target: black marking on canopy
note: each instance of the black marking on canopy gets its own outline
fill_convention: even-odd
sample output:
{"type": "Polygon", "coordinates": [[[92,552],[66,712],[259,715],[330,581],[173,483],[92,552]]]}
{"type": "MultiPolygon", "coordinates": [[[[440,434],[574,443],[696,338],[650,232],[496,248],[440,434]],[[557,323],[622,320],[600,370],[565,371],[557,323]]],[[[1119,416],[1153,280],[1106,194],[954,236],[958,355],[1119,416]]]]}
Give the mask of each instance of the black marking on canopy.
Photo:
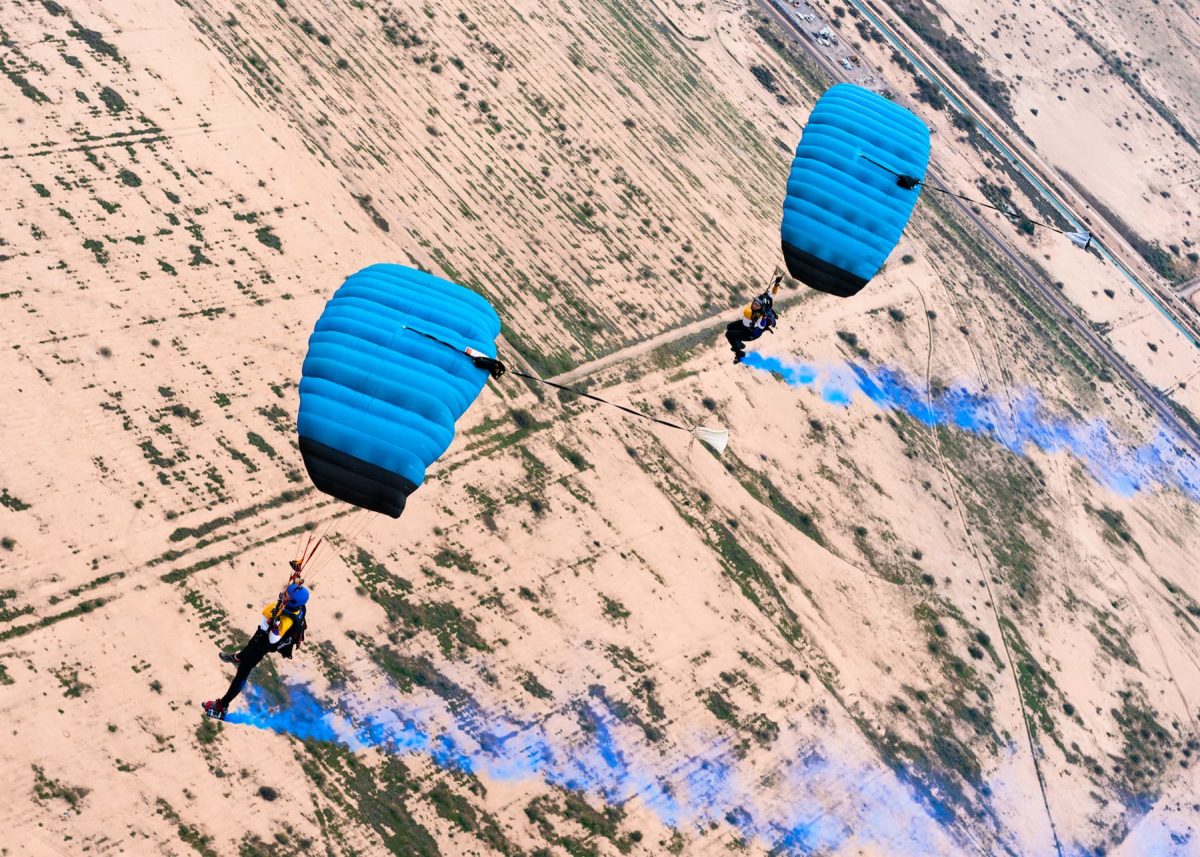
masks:
{"type": "Polygon", "coordinates": [[[842,297],[849,297],[858,293],[867,283],[866,279],[838,267],[784,241],[782,245],[782,251],[789,274],[812,288],[842,297]]]}
{"type": "Polygon", "coordinates": [[[319,490],[359,507],[398,518],[404,510],[407,498],[418,487],[410,481],[383,468],[311,439],[301,436],[299,442],[304,464],[313,483],[319,490]]]}

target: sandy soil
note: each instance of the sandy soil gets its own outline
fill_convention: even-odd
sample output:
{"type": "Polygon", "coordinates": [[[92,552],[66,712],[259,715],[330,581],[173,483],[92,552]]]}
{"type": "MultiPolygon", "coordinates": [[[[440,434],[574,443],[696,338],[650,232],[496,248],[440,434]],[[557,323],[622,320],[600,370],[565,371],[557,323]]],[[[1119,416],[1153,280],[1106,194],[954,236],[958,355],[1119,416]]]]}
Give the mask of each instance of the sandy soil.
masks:
{"type": "MultiPolygon", "coordinates": [[[[1180,277],[1195,276],[1195,263],[1188,256],[1196,189],[1185,172],[1198,156],[1190,132],[1189,96],[1160,99],[1161,110],[1182,122],[1182,135],[1146,102],[1146,92],[1159,99],[1172,86],[1181,93],[1193,70],[1178,62],[1140,68],[1137,87],[1124,82],[1105,60],[1102,51],[1123,51],[1129,44],[1156,45],[1132,26],[1127,10],[1087,5],[1076,8],[1053,4],[956,7],[952,4],[896,4],[894,8],[877,5],[892,28],[920,46],[912,12],[902,19],[899,9],[925,8],[942,32],[951,32],[980,59],[984,75],[1006,86],[1012,113],[996,112],[925,46],[922,57],[959,82],[960,91],[979,115],[988,115],[993,129],[1014,122],[1027,140],[1009,133],[1007,141],[1052,184],[1076,215],[1091,223],[1106,245],[1119,248],[1123,260],[1160,301],[1195,324],[1195,308],[1173,296],[1173,288],[1135,251],[1116,226],[1117,217],[1146,242],[1154,242],[1175,261],[1180,277]],[[1075,26],[1094,42],[1075,36],[1075,26]]],[[[1152,383],[1194,413],[1199,404],[1186,382],[1199,369],[1194,331],[1181,332],[1126,276],[1099,258],[1084,254],[1048,230],[1030,237],[1014,235],[1016,239],[1094,324],[1105,330],[1124,358],[1152,383]]],[[[1039,209],[985,144],[937,147],[936,161],[954,190],[993,199],[981,180],[1009,189],[1020,210],[1037,219],[1053,218],[1053,212],[1039,209]]],[[[868,41],[859,50],[864,66],[878,68],[901,94],[915,90],[911,76],[898,67],[887,43],[868,41]]],[[[943,137],[968,142],[947,111],[936,110],[912,96],[910,103],[943,137]]],[[[1185,34],[1195,23],[1175,9],[1153,18],[1180,21],[1177,31],[1185,34]]],[[[990,215],[1004,229],[1002,217],[990,215]]]]}
{"type": "MultiPolygon", "coordinates": [[[[1104,421],[1122,448],[1151,442],[1157,428],[1126,388],[1107,380],[972,232],[931,201],[923,203],[885,272],[854,302],[790,292],[780,333],[759,345],[763,355],[814,369],[815,381],[732,364],[710,321],[744,300],[774,266],[780,181],[814,93],[812,75],[745,4],[522,4],[516,7],[127,1],[73,5],[23,0],[3,14],[0,159],[0,362],[0,690],[4,847],[21,854],[507,853],[824,853],[867,854],[1048,853],[1051,842],[1124,854],[1185,852],[1195,840],[1198,584],[1191,549],[1197,501],[1150,458],[1005,447],[989,435],[926,425],[899,405],[884,409],[861,394],[852,373],[895,369],[919,394],[963,385],[987,400],[1003,432],[1035,390],[1042,420],[1104,421]],[[421,265],[480,289],[502,312],[509,360],[688,424],[721,423],[734,439],[720,460],[684,435],[505,379],[491,383],[401,520],[372,520],[309,492],[294,440],[297,377],[311,323],[344,275],[380,259],[421,265]],[[315,594],[310,642],[297,658],[259,669],[249,721],[214,727],[197,710],[228,681],[215,652],[241,642],[310,524],[330,537],[310,571],[315,594]],[[1137,488],[1112,486],[1132,466],[1137,488]]],[[[1042,264],[1155,385],[1178,384],[1197,360],[1103,263],[1035,236],[1042,264]]],[[[1104,125],[1073,175],[1164,243],[1189,191],[1144,200],[1182,150],[1157,120],[1123,122],[1128,138],[1104,125]]],[[[1083,99],[1077,74],[1061,116],[1027,132],[1051,164],[1067,156],[1043,131],[1129,110],[1118,91],[1083,99]]],[[[978,153],[934,114],[940,165],[967,187],[978,177],[978,153]]],[[[1071,65],[1065,50],[1060,73],[1012,85],[1021,108],[1042,105],[1071,65]]],[[[1189,89],[1160,51],[1162,96],[1190,123],[1189,89]]],[[[1132,19],[1114,7],[1103,25],[1111,38],[1132,19]]],[[[991,24],[964,12],[961,24],[979,41],[991,24]]]]}

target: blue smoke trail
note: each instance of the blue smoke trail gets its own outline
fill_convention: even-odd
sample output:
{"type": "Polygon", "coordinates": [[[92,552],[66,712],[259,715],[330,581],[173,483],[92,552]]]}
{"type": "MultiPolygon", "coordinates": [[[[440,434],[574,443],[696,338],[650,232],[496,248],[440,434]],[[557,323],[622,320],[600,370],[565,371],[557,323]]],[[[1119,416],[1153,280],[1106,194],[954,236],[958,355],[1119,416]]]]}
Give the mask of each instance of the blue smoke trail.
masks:
{"type": "Polygon", "coordinates": [[[924,383],[910,379],[901,371],[886,367],[863,367],[853,363],[815,365],[751,352],[743,362],[748,366],[777,375],[790,385],[813,388],[829,403],[849,408],[858,393],[883,410],[902,412],[928,426],[953,427],[993,440],[1017,455],[1025,455],[1031,447],[1049,454],[1068,452],[1080,461],[1098,482],[1127,497],[1145,490],[1176,489],[1191,499],[1200,502],[1200,465],[1161,427],[1148,442],[1138,444],[1124,440],[1106,421],[1097,418],[1086,421],[1072,420],[1052,413],[1036,390],[1023,390],[1008,401],[970,390],[965,384],[955,384],[928,400],[924,383]]]}
{"type": "MultiPolygon", "coordinates": [[[[778,769],[766,772],[760,767],[739,767],[740,757],[726,740],[703,735],[651,747],[636,738],[621,740],[622,724],[582,702],[589,724],[598,728],[570,733],[536,724],[516,725],[508,714],[495,714],[472,704],[470,711],[449,712],[438,703],[422,705],[407,697],[388,706],[375,696],[368,700],[344,696],[336,706],[324,707],[306,685],[288,686],[289,703],[283,708],[270,707],[264,695],[252,686],[244,698],[250,709],[231,712],[226,721],[310,739],[335,742],[358,751],[374,748],[396,755],[422,755],[443,769],[464,771],[494,780],[541,783],[597,796],[611,805],[629,802],[646,808],[667,827],[706,832],[711,825],[723,823],[735,828],[749,842],[763,842],[778,857],[864,851],[898,857],[924,857],[935,853],[977,851],[945,834],[956,814],[931,788],[871,761],[846,761],[835,756],[830,745],[789,747],[786,729],[773,747],[778,769]],[[482,722],[509,731],[499,738],[472,739],[482,722]],[[359,706],[371,713],[357,720],[348,711],[359,706]]],[[[1174,857],[1194,853],[1190,821],[1167,812],[1150,829],[1141,824],[1137,838],[1145,853],[1174,857]]],[[[1074,857],[1095,857],[1104,851],[1076,843],[1067,850],[1074,857]]]]}
{"type": "MultiPolygon", "coordinates": [[[[871,760],[843,760],[832,747],[788,746],[786,730],[774,745],[779,768],[770,775],[744,764],[727,740],[707,735],[678,736],[670,745],[647,746],[608,712],[582,700],[575,703],[575,712],[588,723],[588,730],[558,729],[487,710],[472,702],[422,704],[407,696],[391,703],[345,696],[334,706],[324,706],[306,686],[292,686],[287,707],[274,709],[252,686],[244,698],[248,709],[231,712],[226,721],[307,739],[340,743],[356,751],[374,748],[393,754],[420,756],[445,769],[472,773],[496,781],[539,783],[592,795],[611,805],[631,802],[648,810],[668,828],[702,831],[714,824],[728,824],[749,841],[762,842],[781,857],[861,850],[903,857],[945,852],[955,812],[934,789],[911,777],[903,777],[871,760]]],[[[928,401],[923,386],[894,369],[844,363],[818,366],[750,353],[744,363],[779,375],[790,385],[814,388],[827,403],[849,408],[860,395],[883,410],[906,413],[924,425],[952,427],[987,438],[1022,456],[1032,447],[1048,453],[1070,452],[1101,482],[1126,495],[1156,488],[1174,488],[1200,501],[1200,471],[1163,430],[1141,446],[1124,441],[1104,420],[1078,421],[1054,415],[1031,389],[1005,403],[958,383],[928,401]]],[[[1171,831],[1167,818],[1157,830],[1140,833],[1156,854],[1183,855],[1192,847],[1191,833],[1171,831]]],[[[1077,844],[1074,855],[1099,853],[1077,844]]]]}
{"type": "Polygon", "coordinates": [[[288,686],[289,705],[275,708],[252,686],[243,698],[249,708],[231,711],[225,721],[310,739],[340,743],[355,751],[376,748],[392,754],[424,756],[443,769],[464,771],[490,779],[541,783],[595,796],[612,805],[632,801],[652,812],[667,828],[700,830],[725,822],[749,841],[761,841],[779,855],[824,853],[844,845],[873,844],[894,857],[916,857],[944,851],[947,841],[936,818],[888,771],[869,762],[845,763],[805,747],[788,753],[780,748],[782,773],[765,786],[761,769],[743,769],[728,740],[694,735],[700,752],[689,752],[677,742],[668,754],[635,738],[622,739],[620,722],[580,701],[592,729],[570,732],[534,724],[516,725],[507,714],[492,714],[477,707],[455,714],[438,705],[421,705],[406,697],[385,707],[377,700],[342,699],[337,706],[324,707],[306,685],[288,686]],[[501,739],[475,740],[479,721],[510,731],[501,739]],[[360,706],[371,713],[357,719],[347,712],[360,706]]]}

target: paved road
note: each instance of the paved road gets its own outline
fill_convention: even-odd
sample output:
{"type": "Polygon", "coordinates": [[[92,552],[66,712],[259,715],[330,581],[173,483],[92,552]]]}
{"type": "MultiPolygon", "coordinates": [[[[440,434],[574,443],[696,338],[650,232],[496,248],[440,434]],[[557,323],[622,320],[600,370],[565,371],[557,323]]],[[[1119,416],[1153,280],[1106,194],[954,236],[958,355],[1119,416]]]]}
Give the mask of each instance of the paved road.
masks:
{"type": "MultiPolygon", "coordinates": [[[[1036,165],[1040,157],[1025,142],[1011,133],[1007,123],[993,112],[973,91],[950,73],[934,68],[927,51],[915,51],[913,45],[887,26],[878,10],[869,8],[873,0],[847,0],[884,38],[934,84],[956,111],[974,119],[976,129],[1008,164],[1022,175],[1055,210],[1078,232],[1087,228],[1063,200],[1070,197],[1076,210],[1086,202],[1070,188],[1065,190],[1047,175],[1048,167],[1036,165]]],[[[1192,318],[1190,309],[1184,306],[1168,307],[1169,302],[1182,303],[1174,295],[1147,284],[1134,272],[1135,268],[1146,269],[1145,263],[1127,242],[1111,239],[1110,245],[1094,233],[1091,249],[1116,268],[1168,322],[1196,348],[1200,348],[1200,330],[1192,318]]],[[[1091,210],[1091,219],[1105,227],[1103,232],[1111,236],[1120,234],[1101,211],[1091,210]]],[[[942,59],[934,55],[940,65],[942,59]]],[[[1158,278],[1152,274],[1151,282],[1158,278]]]]}
{"type": "MultiPolygon", "coordinates": [[[[956,208],[981,231],[1029,284],[1033,286],[1042,299],[1067,320],[1070,325],[1137,394],[1181,442],[1200,457],[1200,438],[1175,412],[1171,405],[1124,360],[1059,293],[1055,286],[1040,275],[1011,245],[964,202],[956,198],[947,197],[956,208]]],[[[842,69],[820,51],[802,32],[789,15],[784,13],[774,0],[758,0],[761,7],[787,31],[796,35],[798,44],[834,81],[847,79],[842,69]]],[[[930,175],[941,181],[931,163],[930,175]]]]}

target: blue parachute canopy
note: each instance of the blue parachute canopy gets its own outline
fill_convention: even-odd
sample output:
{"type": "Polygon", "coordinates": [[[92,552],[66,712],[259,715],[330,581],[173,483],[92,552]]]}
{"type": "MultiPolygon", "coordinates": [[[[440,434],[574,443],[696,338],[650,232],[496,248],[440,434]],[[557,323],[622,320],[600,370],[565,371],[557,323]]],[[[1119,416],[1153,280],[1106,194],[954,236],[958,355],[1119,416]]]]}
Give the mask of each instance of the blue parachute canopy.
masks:
{"type": "Polygon", "coordinates": [[[488,377],[488,371],[476,367],[462,349],[469,347],[493,358],[501,321],[487,300],[470,290],[421,271],[393,264],[376,264],[351,275],[327,303],[310,338],[300,384],[299,445],[308,474],[318,489],[360,507],[397,517],[403,512],[408,495],[423,483],[427,467],[447,449],[454,437],[454,424],[478,396],[488,377]]]}
{"type": "Polygon", "coordinates": [[[924,178],[930,154],[929,128],[910,111],[865,88],[850,84],[832,86],[817,102],[804,129],[788,178],[781,228],[782,248],[789,274],[813,288],[844,297],[857,293],[880,270],[907,225],[919,194],[919,187],[900,182],[900,177],[924,178]]]}

